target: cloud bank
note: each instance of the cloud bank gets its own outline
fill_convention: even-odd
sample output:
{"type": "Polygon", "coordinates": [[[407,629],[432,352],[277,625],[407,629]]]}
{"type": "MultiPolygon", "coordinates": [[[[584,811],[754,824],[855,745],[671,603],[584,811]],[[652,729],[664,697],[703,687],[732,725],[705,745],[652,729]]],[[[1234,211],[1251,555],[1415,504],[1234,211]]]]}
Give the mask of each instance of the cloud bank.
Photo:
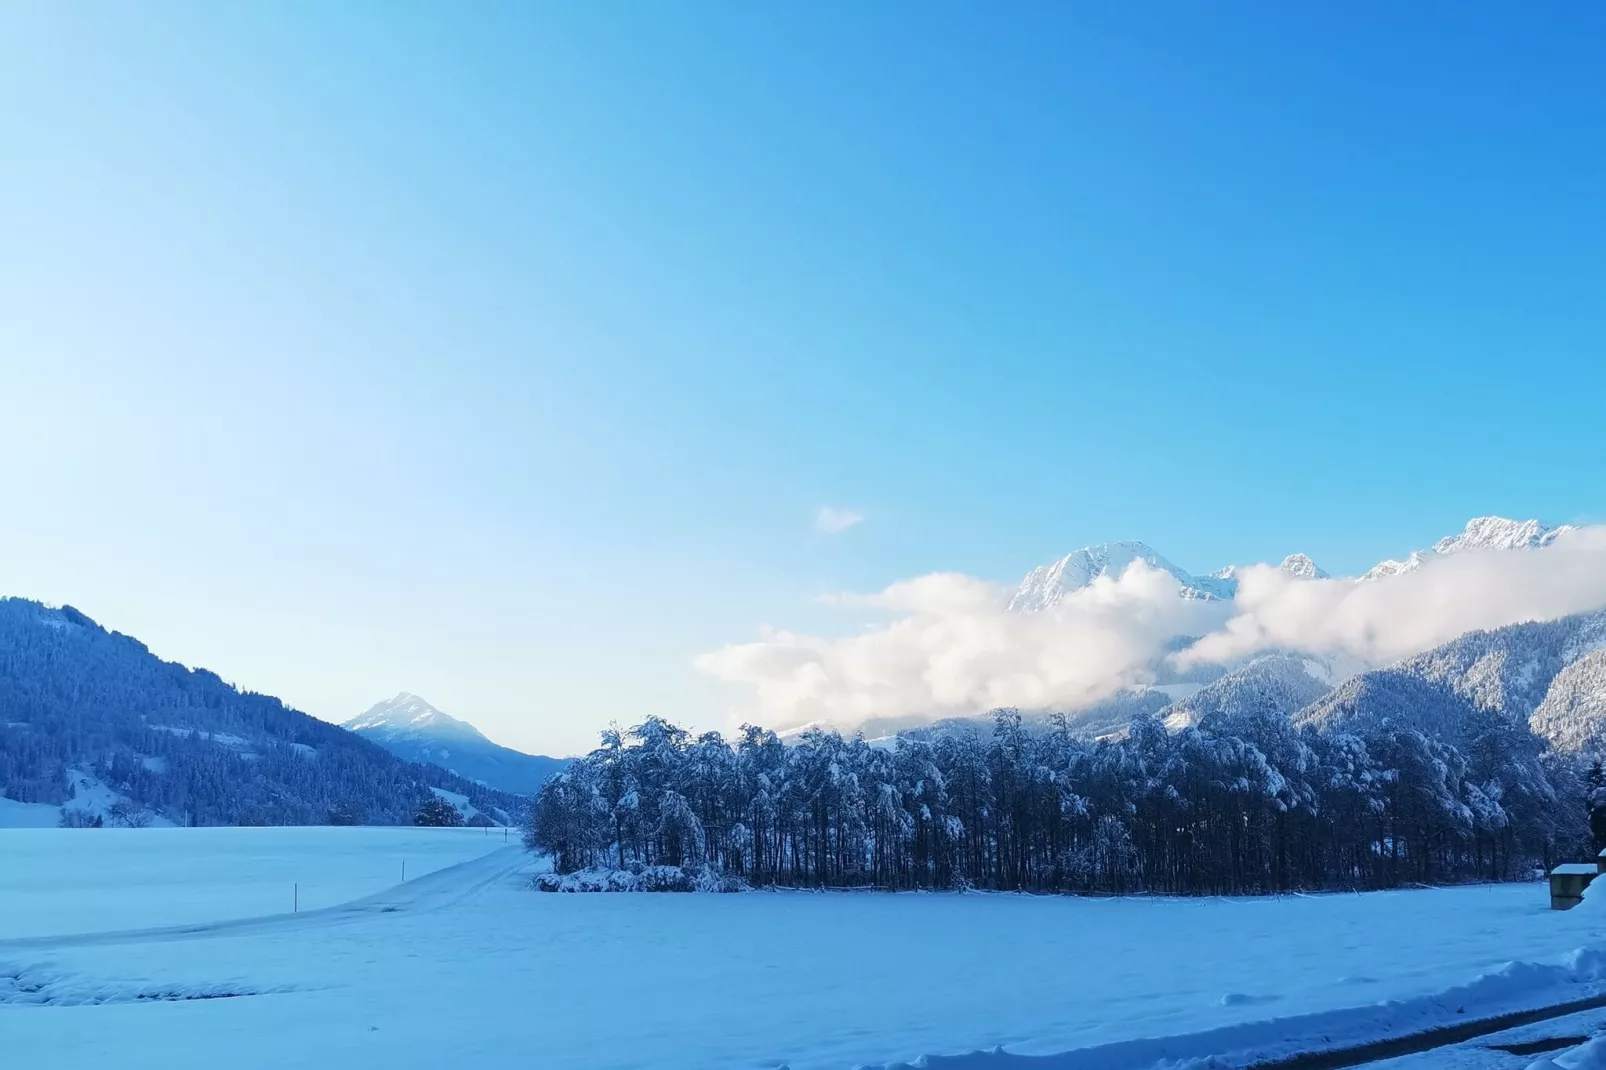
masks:
{"type": "Polygon", "coordinates": [[[815,522],[816,530],[825,534],[835,535],[847,530],[863,521],[865,517],[863,511],[826,506],[819,509],[815,522]]]}
{"type": "Polygon", "coordinates": [[[1543,550],[1484,551],[1429,557],[1419,570],[1361,583],[1346,579],[1296,580],[1267,564],[1243,570],[1234,615],[1223,628],[1205,636],[1177,658],[1181,664],[1231,660],[1274,647],[1328,654],[1345,654],[1376,667],[1442,644],[1467,632],[1525,621],[1551,619],[1606,606],[1606,526],[1570,530],[1543,550]]]}
{"type": "Polygon", "coordinates": [[[768,629],[752,642],[729,645],[696,658],[697,670],[734,686],[743,697],[733,715],[783,729],[816,720],[849,727],[873,717],[941,717],[976,713],[1000,706],[1074,709],[1097,701],[1124,687],[1152,682],[1156,666],[1235,661],[1272,648],[1297,650],[1377,667],[1432,647],[1474,629],[1553,618],[1606,606],[1606,526],[1572,530],[1544,550],[1471,552],[1431,559],[1418,571],[1375,581],[1297,579],[1268,564],[1243,569],[1235,603],[1180,599],[1175,579],[1138,561],[1117,578],[1102,577],[1043,613],[1010,613],[1006,607],[1013,588],[954,573],[939,573],[898,582],[875,594],[837,596],[833,602],[881,613],[882,618],[850,636],[828,638],[768,629]],[[1168,655],[1179,635],[1201,637],[1182,652],[1168,655]]]}
{"type": "Polygon", "coordinates": [[[1198,635],[1226,620],[1226,606],[1179,598],[1176,579],[1139,561],[1118,578],[1104,577],[1068,596],[1054,610],[1033,614],[1011,613],[1007,608],[1011,589],[959,574],[933,574],[897,583],[874,595],[838,597],[838,602],[892,611],[897,618],[844,638],[824,638],[770,630],[754,642],[727,646],[695,659],[700,672],[747,689],[752,701],[742,714],[781,729],[816,720],[850,726],[872,717],[951,716],[1007,705],[1030,707],[1084,705],[1146,678],[1148,664],[1173,635],[1198,635]]]}

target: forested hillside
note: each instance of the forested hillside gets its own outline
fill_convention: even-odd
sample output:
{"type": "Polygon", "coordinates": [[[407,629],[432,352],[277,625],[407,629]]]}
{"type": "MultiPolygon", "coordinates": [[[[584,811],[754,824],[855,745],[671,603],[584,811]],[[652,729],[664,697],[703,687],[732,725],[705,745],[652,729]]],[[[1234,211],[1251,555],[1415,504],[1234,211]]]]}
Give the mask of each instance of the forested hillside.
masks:
{"type": "Polygon", "coordinates": [[[23,599],[0,599],[0,793],[23,802],[62,803],[67,797],[67,770],[86,769],[131,802],[181,824],[318,824],[334,819],[380,824],[406,823],[434,786],[467,796],[480,811],[517,813],[520,801],[430,766],[406,763],[371,742],[289,707],[269,696],[239,691],[210,672],[160,660],[136,639],[106,630],[70,606],[54,609],[23,599]]]}

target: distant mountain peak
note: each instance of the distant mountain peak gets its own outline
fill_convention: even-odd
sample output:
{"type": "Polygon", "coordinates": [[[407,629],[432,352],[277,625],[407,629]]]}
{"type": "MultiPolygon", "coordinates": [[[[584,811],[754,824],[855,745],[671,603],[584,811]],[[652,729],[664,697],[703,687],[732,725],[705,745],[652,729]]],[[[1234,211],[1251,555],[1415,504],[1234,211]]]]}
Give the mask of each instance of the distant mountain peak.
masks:
{"type": "MultiPolygon", "coordinates": [[[[1235,599],[1243,569],[1231,565],[1205,575],[1195,575],[1181,569],[1144,542],[1130,540],[1096,544],[1079,548],[1048,564],[1033,569],[1021,582],[1008,605],[1012,611],[1029,613],[1051,609],[1072,592],[1085,588],[1103,576],[1119,577],[1134,561],[1141,561],[1176,578],[1183,598],[1214,601],[1235,599]]],[[[1415,551],[1403,560],[1383,560],[1359,578],[1366,582],[1415,571],[1432,558],[1470,551],[1503,551],[1545,548],[1573,528],[1569,526],[1548,526],[1537,520],[1518,521],[1496,516],[1480,516],[1468,521],[1461,532],[1440,539],[1429,548],[1415,551]]],[[[1303,552],[1286,556],[1278,567],[1286,574],[1299,579],[1328,579],[1332,577],[1303,552]]]]}
{"type": "Polygon", "coordinates": [[[361,715],[344,723],[343,727],[356,732],[381,732],[399,738],[421,736],[465,738],[484,740],[483,734],[471,724],[446,714],[418,695],[403,690],[389,700],[378,703],[361,715]]]}
{"type": "Polygon", "coordinates": [[[1302,553],[1294,553],[1285,557],[1279,566],[1280,570],[1296,578],[1305,579],[1330,579],[1329,573],[1322,569],[1308,556],[1302,553]]]}
{"type": "Polygon", "coordinates": [[[418,695],[403,691],[345,723],[343,727],[366,737],[405,760],[435,765],[466,779],[504,791],[525,795],[534,794],[549,776],[566,765],[568,761],[520,752],[494,743],[470,723],[448,715],[418,695]]]}
{"type": "Polygon", "coordinates": [[[1441,539],[1432,547],[1435,554],[1446,555],[1469,550],[1538,549],[1549,545],[1560,535],[1571,530],[1571,526],[1547,526],[1536,520],[1517,521],[1495,516],[1486,516],[1470,519],[1461,533],[1441,539]]]}
{"type": "Polygon", "coordinates": [[[1362,581],[1375,580],[1415,571],[1423,566],[1430,558],[1471,551],[1502,551],[1539,549],[1549,546],[1560,536],[1574,529],[1570,525],[1548,526],[1534,519],[1518,521],[1496,516],[1483,516],[1470,519],[1460,533],[1439,539],[1430,549],[1412,552],[1405,561],[1390,559],[1380,562],[1362,576],[1362,581]]]}
{"type": "Polygon", "coordinates": [[[1235,582],[1215,576],[1195,576],[1176,566],[1145,543],[1134,541],[1117,541],[1082,547],[1049,564],[1034,569],[1025,577],[1010,603],[1009,609],[1019,612],[1034,612],[1051,609],[1068,594],[1087,587],[1102,576],[1119,577],[1134,561],[1142,561],[1149,566],[1169,574],[1180,583],[1180,594],[1186,598],[1215,600],[1233,597],[1235,582]]]}

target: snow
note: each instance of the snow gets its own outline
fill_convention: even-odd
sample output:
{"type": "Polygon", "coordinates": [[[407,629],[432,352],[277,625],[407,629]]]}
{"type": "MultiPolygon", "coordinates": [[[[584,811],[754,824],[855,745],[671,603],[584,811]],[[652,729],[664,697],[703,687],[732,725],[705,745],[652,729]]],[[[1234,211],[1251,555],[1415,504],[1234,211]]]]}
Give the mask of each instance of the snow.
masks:
{"type": "Polygon", "coordinates": [[[1606,1037],[1597,1037],[1586,1043],[1540,1063],[1541,1068],[1548,1062],[1568,1070],[1606,1070],[1606,1037]]]}
{"type": "Polygon", "coordinates": [[[252,751],[252,743],[243,737],[231,733],[217,732],[210,733],[203,730],[160,724],[149,724],[148,728],[153,731],[158,731],[186,738],[195,738],[216,743],[234,750],[242,752],[242,757],[260,757],[252,751]]]}
{"type": "Polygon", "coordinates": [[[1586,863],[1568,863],[1555,866],[1552,871],[1552,875],[1596,875],[1598,871],[1596,864],[1586,863]]]}
{"type": "Polygon", "coordinates": [[[490,742],[469,723],[448,715],[417,695],[407,692],[401,692],[388,701],[376,704],[363,714],[346,722],[341,726],[356,732],[375,732],[388,739],[426,739],[438,736],[455,737],[490,742]]]}
{"type": "Polygon", "coordinates": [[[1468,551],[1492,552],[1546,548],[1574,528],[1567,525],[1552,527],[1542,524],[1537,520],[1517,521],[1494,516],[1486,516],[1470,519],[1460,534],[1441,538],[1429,550],[1413,551],[1405,561],[1389,559],[1380,562],[1362,576],[1361,581],[1372,581],[1415,571],[1424,566],[1432,556],[1446,556],[1468,551]]]}
{"type": "MultiPolygon", "coordinates": [[[[1052,608],[1070,591],[1081,589],[1103,575],[1116,576],[1138,559],[1177,578],[1183,597],[1228,600],[1235,599],[1242,569],[1230,565],[1203,576],[1193,575],[1173,564],[1144,542],[1124,541],[1082,547],[1053,562],[1033,568],[1017,587],[1009,608],[1021,612],[1036,612],[1052,608]]],[[[1549,527],[1536,520],[1517,521],[1491,516],[1471,518],[1459,534],[1439,539],[1431,548],[1412,552],[1405,560],[1385,559],[1360,576],[1361,581],[1374,581],[1418,570],[1432,558],[1470,551],[1493,552],[1545,548],[1575,529],[1566,525],[1549,527]]],[[[1296,552],[1285,557],[1278,568],[1297,579],[1327,579],[1331,576],[1306,554],[1296,552]]]]}
{"type": "Polygon", "coordinates": [[[1279,567],[1281,571],[1299,579],[1325,579],[1330,578],[1329,574],[1315,563],[1309,556],[1302,553],[1293,553],[1284,558],[1279,567]]]}
{"type": "Polygon", "coordinates": [[[108,817],[110,809],[123,798],[91,773],[81,769],[69,768],[67,772],[68,785],[73,797],[64,805],[63,809],[79,810],[91,816],[100,816],[103,820],[108,817]]]}
{"type": "Polygon", "coordinates": [[[304,910],[330,906],[377,892],[399,882],[403,861],[409,878],[419,877],[503,846],[502,833],[460,829],[293,827],[289,828],[0,829],[0,943],[16,938],[209,923],[292,911],[299,883],[299,907],[304,910]]]}
{"type": "Polygon", "coordinates": [[[1174,565],[1143,542],[1106,542],[1076,550],[1050,564],[1035,568],[1024,578],[1009,603],[1009,610],[1019,612],[1039,612],[1053,608],[1070,592],[1087,587],[1101,576],[1120,576],[1133,562],[1141,561],[1154,568],[1171,574],[1180,585],[1179,594],[1186,598],[1213,600],[1233,598],[1237,581],[1229,576],[1194,576],[1174,565]]]}
{"type": "Polygon", "coordinates": [[[435,796],[452,804],[459,812],[465,821],[472,818],[480,812],[465,795],[436,787],[430,787],[435,796]]]}
{"type": "Polygon", "coordinates": [[[228,1050],[230,1070],[275,1070],[294,1065],[435,1066],[840,1070],[911,1065],[982,1070],[1014,1064],[989,1050],[1039,1057],[1040,1070],[1130,1070],[1222,1052],[1275,1053],[1300,1043],[1356,1041],[1606,990],[1606,952],[1606,928],[1588,910],[1550,911],[1544,884],[1258,899],[1087,899],[1012,895],[755,892],[741,895],[543,894],[530,890],[531,857],[477,830],[341,829],[0,831],[0,885],[0,1033],[21,1065],[66,1070],[202,1070],[228,1050]],[[284,917],[291,873],[313,885],[331,879],[356,901],[284,917]],[[400,851],[435,863],[435,872],[396,888],[384,888],[400,851]],[[83,937],[100,929],[176,925],[183,929],[83,937]],[[194,881],[217,882],[212,896],[189,893],[194,881]]]}
{"type": "Polygon", "coordinates": [[[25,828],[55,828],[59,823],[62,809],[56,805],[37,803],[27,803],[0,796],[0,829],[25,828]]]}

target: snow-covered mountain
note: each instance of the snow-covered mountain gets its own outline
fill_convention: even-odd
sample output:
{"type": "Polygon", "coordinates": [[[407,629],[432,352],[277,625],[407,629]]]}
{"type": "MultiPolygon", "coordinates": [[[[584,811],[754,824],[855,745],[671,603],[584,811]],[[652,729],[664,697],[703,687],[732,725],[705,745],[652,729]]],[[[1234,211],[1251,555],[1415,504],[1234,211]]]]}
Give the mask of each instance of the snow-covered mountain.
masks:
{"type": "MultiPolygon", "coordinates": [[[[1118,721],[1136,711],[1153,712],[1161,692],[1171,701],[1157,712],[1173,730],[1216,716],[1255,716],[1278,711],[1323,727],[1388,719],[1442,731],[1467,719],[1495,712],[1515,723],[1526,723],[1560,750],[1606,749],[1606,610],[1558,621],[1527,623],[1465,636],[1384,669],[1356,674],[1356,664],[1343,667],[1312,658],[1273,652],[1245,663],[1193,667],[1197,682],[1170,679],[1165,661],[1155,665],[1154,686],[1135,692],[1122,692],[1096,709],[1071,712],[1071,725],[1086,735],[1119,731],[1118,721]]],[[[1232,565],[1205,576],[1192,575],[1140,541],[1088,546],[1031,571],[1017,589],[1009,607],[1019,613],[1049,610],[1070,593],[1141,560],[1175,577],[1185,598],[1228,600],[1236,596],[1241,570],[1232,565]]],[[[1353,582],[1375,582],[1418,569],[1431,559],[1467,552],[1522,552],[1546,548],[1572,528],[1488,516],[1470,519],[1462,530],[1400,560],[1383,561],[1353,582]]],[[[1307,555],[1296,553],[1284,558],[1279,568],[1293,577],[1312,581],[1332,578],[1307,555]]],[[[1179,636],[1178,650],[1189,641],[1179,636]]]]}
{"type": "Polygon", "coordinates": [[[470,723],[446,714],[417,695],[402,692],[345,723],[343,727],[368,738],[405,760],[436,765],[464,778],[501,790],[526,795],[534,793],[550,776],[567,765],[567,760],[527,754],[493,743],[470,723]]]}
{"type": "Polygon", "coordinates": [[[1143,561],[1152,567],[1171,574],[1179,582],[1182,597],[1213,600],[1233,597],[1237,581],[1229,577],[1192,575],[1173,564],[1143,542],[1124,541],[1099,544],[1078,549],[1051,563],[1033,569],[1021,583],[1008,607],[1016,612],[1036,612],[1049,609],[1058,604],[1068,593],[1085,588],[1102,576],[1118,577],[1135,561],[1143,561]]]}
{"type": "Polygon", "coordinates": [[[1328,579],[1330,575],[1316,564],[1310,557],[1302,553],[1294,553],[1284,558],[1279,567],[1284,572],[1301,579],[1328,579]]]}
{"type": "Polygon", "coordinates": [[[343,727],[356,732],[367,732],[376,736],[382,734],[391,739],[442,742],[449,739],[489,742],[476,728],[467,722],[450,716],[418,696],[408,692],[400,692],[390,700],[378,703],[363,714],[345,723],[343,727]]]}
{"type": "Polygon", "coordinates": [[[1163,713],[1167,727],[1174,730],[1199,724],[1210,716],[1267,715],[1277,713],[1290,714],[1325,695],[1333,687],[1333,676],[1329,665],[1314,658],[1285,653],[1263,655],[1209,683],[1194,693],[1171,704],[1163,713]]]}
{"type": "Polygon", "coordinates": [[[1441,538],[1430,549],[1413,551],[1405,560],[1387,559],[1374,566],[1360,578],[1367,582],[1417,570],[1433,556],[1446,556],[1468,551],[1516,550],[1537,549],[1549,546],[1557,537],[1573,529],[1570,525],[1547,526],[1536,520],[1518,521],[1492,516],[1470,519],[1461,533],[1441,538]]]}
{"type": "MultiPolygon", "coordinates": [[[[1102,576],[1118,577],[1136,560],[1174,576],[1180,586],[1179,592],[1183,598],[1209,600],[1230,600],[1236,596],[1239,580],[1239,566],[1228,566],[1206,575],[1194,575],[1177,566],[1142,541],[1122,541],[1082,547],[1053,562],[1033,569],[1023,580],[1012,597],[1009,608],[1018,612],[1039,612],[1056,606],[1068,593],[1085,588],[1102,576]]],[[[1300,579],[1327,579],[1329,574],[1303,553],[1294,553],[1285,558],[1279,567],[1284,571],[1300,579]]]]}
{"type": "Polygon", "coordinates": [[[1549,740],[1556,749],[1566,752],[1581,752],[1597,756],[1606,755],[1606,645],[1590,651],[1568,665],[1555,676],[1544,698],[1529,718],[1530,727],[1538,734],[1549,740]]]}
{"type": "Polygon", "coordinates": [[[1606,610],[1602,610],[1552,621],[1523,623],[1487,631],[1475,631],[1385,669],[1359,674],[1295,714],[1295,721],[1327,729],[1359,722],[1376,724],[1387,721],[1453,740],[1468,722],[1492,715],[1513,725],[1525,725],[1560,751],[1599,750],[1606,732],[1606,610]]]}
{"type": "MultiPolygon", "coordinates": [[[[1087,587],[1102,575],[1118,576],[1134,561],[1141,560],[1177,579],[1183,598],[1214,600],[1233,599],[1237,594],[1240,566],[1230,565],[1202,576],[1187,572],[1141,541],[1100,543],[1078,549],[1053,562],[1032,569],[1021,582],[1011,600],[1010,610],[1032,613],[1052,608],[1069,593],[1087,587]]],[[[1430,548],[1413,552],[1404,560],[1389,559],[1378,563],[1359,578],[1368,581],[1417,570],[1430,558],[1470,551],[1543,549],[1572,528],[1568,526],[1547,526],[1536,520],[1518,521],[1492,516],[1470,519],[1460,533],[1442,538],[1430,548]]],[[[1330,579],[1330,574],[1304,553],[1293,553],[1284,558],[1279,567],[1285,572],[1299,579],[1330,579]]]]}

